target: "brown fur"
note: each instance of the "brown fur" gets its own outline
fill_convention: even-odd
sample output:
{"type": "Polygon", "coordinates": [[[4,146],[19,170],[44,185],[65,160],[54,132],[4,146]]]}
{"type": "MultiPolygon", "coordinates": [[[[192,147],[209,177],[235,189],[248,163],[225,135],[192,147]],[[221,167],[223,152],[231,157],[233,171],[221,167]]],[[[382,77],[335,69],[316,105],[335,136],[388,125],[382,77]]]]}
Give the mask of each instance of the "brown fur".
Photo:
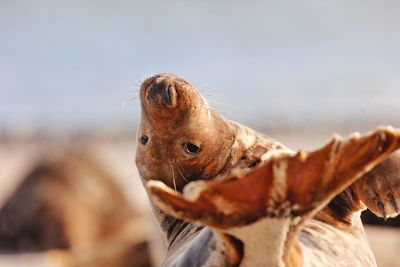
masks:
{"type": "MultiPolygon", "coordinates": [[[[145,184],[152,180],[162,181],[169,187],[181,192],[184,186],[193,181],[214,179],[221,182],[214,183],[218,187],[221,183],[221,189],[214,188],[208,192],[210,183],[204,184],[200,182],[189,184],[190,188],[184,188],[184,195],[190,197],[185,205],[180,195],[159,184],[151,183],[150,192],[159,207],[176,217],[197,222],[204,225],[218,225],[254,222],[263,213],[253,214],[258,208],[257,199],[250,198],[269,194],[266,190],[271,187],[271,180],[260,182],[261,177],[273,177],[268,166],[264,168],[266,172],[262,176],[258,172],[250,193],[244,184],[229,188],[229,180],[224,182],[229,176],[241,176],[240,172],[257,167],[260,163],[269,161],[276,150],[281,156],[290,158],[292,152],[279,143],[252,130],[222,118],[208,106],[206,102],[191,85],[179,77],[164,73],[149,78],[142,84],[141,92],[142,117],[138,137],[138,147],[136,160],[140,174],[145,184]],[[183,143],[188,141],[198,144],[203,149],[199,154],[187,155],[182,149],[183,143]],[[234,205],[218,201],[225,198],[236,199],[234,205]],[[144,135],[149,136],[149,142],[141,146],[140,139],[144,135]],[[220,221],[227,212],[233,216],[225,221],[220,221]],[[212,214],[211,207],[215,208],[218,213],[212,214]],[[202,199],[204,191],[209,193],[202,199]]],[[[327,266],[374,266],[374,259],[365,238],[359,217],[354,213],[363,209],[365,204],[369,207],[378,205],[376,201],[369,202],[365,196],[376,187],[370,180],[362,178],[359,183],[365,187],[351,187],[337,197],[323,210],[307,221],[303,215],[304,229],[310,230],[298,232],[294,227],[287,235],[288,244],[285,253],[286,262],[292,266],[300,266],[304,263],[313,266],[325,255],[327,260],[333,260],[327,266]],[[300,248],[294,240],[302,242],[300,248]]],[[[358,143],[358,137],[353,138],[356,142],[343,154],[346,158],[337,162],[333,170],[314,169],[316,163],[312,160],[311,173],[316,174],[328,173],[335,174],[331,183],[325,184],[324,177],[315,176],[316,179],[306,179],[299,183],[294,179],[288,187],[294,190],[289,196],[291,201],[303,205],[315,205],[319,195],[326,201],[332,198],[368,169],[364,168],[374,159],[368,153],[390,153],[398,143],[391,131],[388,131],[390,148],[381,147],[386,143],[385,136],[375,136],[363,140],[367,143],[358,143]],[[328,191],[319,191],[322,182],[328,191]],[[346,172],[350,180],[340,180],[346,172]],[[367,160],[360,164],[355,159],[367,160]]],[[[165,214],[158,208],[154,208],[162,226],[168,237],[170,247],[179,248],[180,254],[196,251],[202,255],[200,243],[204,230],[165,214]],[[185,232],[191,232],[189,240],[185,232]],[[182,229],[177,233],[173,230],[177,228],[182,229]]],[[[398,192],[399,188],[392,181],[399,179],[393,176],[385,177],[372,173],[372,180],[378,179],[392,190],[398,192]]],[[[390,197],[381,197],[382,205],[395,205],[390,197]]],[[[337,144],[333,141],[322,153],[328,155],[337,144]]],[[[299,170],[307,170],[302,167],[287,176],[296,178],[299,170]]],[[[185,266],[185,260],[175,262],[176,266],[185,266]]],[[[294,159],[301,162],[304,155],[300,153],[294,159]]],[[[318,210],[328,203],[318,203],[318,210]]],[[[395,161],[389,165],[400,169],[395,161]]],[[[378,160],[373,162],[377,163],[384,158],[378,156],[378,160]]],[[[324,161],[320,162],[318,166],[324,166],[324,161]]],[[[203,266],[214,266],[208,262],[203,266]]],[[[260,206],[260,212],[266,211],[260,206]]],[[[207,243],[215,245],[215,241],[207,243]]]]}
{"type": "Polygon", "coordinates": [[[142,106],[142,118],[138,134],[138,140],[137,155],[142,155],[136,159],[139,172],[144,181],[151,180],[161,180],[172,188],[179,190],[190,181],[201,179],[211,179],[219,173],[228,160],[230,149],[233,145],[236,129],[215,113],[207,109],[206,104],[200,95],[184,80],[175,76],[161,74],[148,79],[143,83],[140,95],[142,106]],[[157,86],[158,82],[167,84],[172,95],[172,104],[163,108],[161,104],[155,104],[149,95],[152,86],[157,86]],[[202,157],[195,157],[185,154],[182,149],[182,145],[189,141],[200,146],[202,151],[202,157]],[[148,144],[140,145],[140,138],[144,135],[149,136],[148,144]]]}

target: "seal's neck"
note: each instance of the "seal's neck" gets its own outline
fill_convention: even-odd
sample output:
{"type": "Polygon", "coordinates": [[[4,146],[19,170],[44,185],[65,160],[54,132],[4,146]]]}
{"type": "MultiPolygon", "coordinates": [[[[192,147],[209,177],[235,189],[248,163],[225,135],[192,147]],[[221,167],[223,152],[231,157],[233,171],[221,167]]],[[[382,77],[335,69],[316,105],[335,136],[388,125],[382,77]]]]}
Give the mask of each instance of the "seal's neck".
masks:
{"type": "Polygon", "coordinates": [[[241,266],[267,266],[276,267],[293,266],[289,263],[295,258],[295,262],[302,262],[302,258],[301,251],[296,249],[293,245],[293,229],[291,228],[292,222],[292,218],[264,218],[252,224],[234,228],[227,230],[227,234],[229,234],[240,240],[243,244],[244,250],[243,258],[241,262],[241,266]]]}

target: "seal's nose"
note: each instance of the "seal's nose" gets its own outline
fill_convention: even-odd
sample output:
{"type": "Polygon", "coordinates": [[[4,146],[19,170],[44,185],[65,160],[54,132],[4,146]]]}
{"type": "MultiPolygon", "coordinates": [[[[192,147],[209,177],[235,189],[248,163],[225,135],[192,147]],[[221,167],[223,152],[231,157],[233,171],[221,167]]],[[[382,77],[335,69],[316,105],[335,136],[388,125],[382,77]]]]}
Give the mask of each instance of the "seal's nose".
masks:
{"type": "Polygon", "coordinates": [[[160,73],[146,79],[142,84],[140,90],[140,96],[141,104],[146,110],[155,109],[157,113],[161,110],[165,111],[167,110],[174,111],[178,109],[190,108],[193,101],[189,100],[197,96],[195,89],[193,89],[189,83],[180,77],[169,73],[160,73]]]}
{"type": "Polygon", "coordinates": [[[150,87],[149,89],[148,96],[150,100],[154,103],[164,105],[162,106],[172,105],[172,95],[173,85],[167,80],[169,79],[156,79],[150,87]]]}

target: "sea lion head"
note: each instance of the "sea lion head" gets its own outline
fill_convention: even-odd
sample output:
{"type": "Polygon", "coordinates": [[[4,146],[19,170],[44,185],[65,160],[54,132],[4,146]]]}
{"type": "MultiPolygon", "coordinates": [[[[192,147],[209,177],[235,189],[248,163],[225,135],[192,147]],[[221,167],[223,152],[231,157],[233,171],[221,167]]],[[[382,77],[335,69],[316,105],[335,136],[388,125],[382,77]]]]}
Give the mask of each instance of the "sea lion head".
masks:
{"type": "Polygon", "coordinates": [[[144,183],[150,180],[160,180],[170,187],[180,191],[188,182],[201,179],[209,179],[217,175],[223,168],[227,162],[235,139],[235,131],[234,126],[210,108],[206,101],[193,86],[182,78],[172,74],[162,73],[146,79],[142,84],[140,90],[141,116],[140,126],[137,135],[137,141],[136,162],[139,173],[144,183]]]}

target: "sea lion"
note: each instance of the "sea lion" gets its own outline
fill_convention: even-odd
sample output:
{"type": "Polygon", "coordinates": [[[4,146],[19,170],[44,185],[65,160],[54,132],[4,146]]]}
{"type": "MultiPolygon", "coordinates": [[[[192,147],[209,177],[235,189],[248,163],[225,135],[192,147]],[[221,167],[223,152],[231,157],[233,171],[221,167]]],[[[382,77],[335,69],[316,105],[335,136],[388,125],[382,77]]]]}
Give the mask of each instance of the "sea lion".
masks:
{"type": "MultiPolygon", "coordinates": [[[[168,254],[163,266],[285,266],[377,266],[367,242],[358,213],[367,206],[380,216],[393,216],[397,214],[398,196],[400,189],[395,181],[400,178],[394,175],[382,176],[373,172],[353,183],[358,178],[387,157],[400,146],[398,130],[382,129],[367,137],[354,136],[346,142],[336,138],[324,148],[309,154],[302,152],[297,154],[275,140],[246,127],[226,119],[216,113],[202,96],[186,80],[172,74],[162,73],[146,79],[141,86],[140,95],[142,114],[137,139],[136,161],[139,172],[153,202],[155,211],[168,242],[168,254]],[[298,173],[308,168],[309,177],[300,179],[298,173]],[[341,169],[337,164],[343,156],[346,160],[341,169]],[[325,184],[320,182],[321,175],[331,182],[325,184]],[[387,188],[382,194],[379,188],[387,188]],[[371,183],[379,178],[380,183],[371,183]],[[309,155],[320,155],[313,158],[309,155]],[[291,187],[286,186],[289,180],[291,187]]],[[[396,154],[376,168],[380,168],[400,170],[395,159],[400,155],[396,154]]]]}

